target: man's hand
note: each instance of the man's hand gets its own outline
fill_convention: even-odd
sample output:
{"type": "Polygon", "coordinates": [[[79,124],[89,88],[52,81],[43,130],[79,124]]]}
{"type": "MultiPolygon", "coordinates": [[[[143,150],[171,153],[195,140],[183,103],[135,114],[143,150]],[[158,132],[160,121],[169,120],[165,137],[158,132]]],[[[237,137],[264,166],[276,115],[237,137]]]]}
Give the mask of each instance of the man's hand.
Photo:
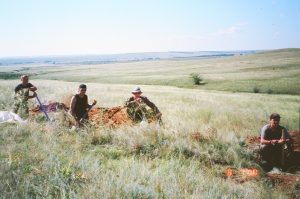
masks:
{"type": "Polygon", "coordinates": [[[140,103],[142,102],[142,99],[141,98],[137,98],[133,101],[140,103]]]}
{"type": "Polygon", "coordinates": [[[34,92],[38,89],[35,87],[30,87],[29,89],[30,91],[34,92]]]}
{"type": "Polygon", "coordinates": [[[93,100],[92,106],[96,105],[97,101],[95,100],[93,100]]]}
{"type": "Polygon", "coordinates": [[[81,120],[83,119],[79,120],[76,120],[76,127],[79,127],[81,124],[81,120]]]}
{"type": "Polygon", "coordinates": [[[286,139],[280,139],[278,142],[278,144],[285,144],[286,143],[286,139]]]}
{"type": "Polygon", "coordinates": [[[162,115],[162,113],[157,113],[156,116],[158,118],[160,118],[162,115]]]}
{"type": "Polygon", "coordinates": [[[133,101],[127,102],[127,105],[131,105],[137,103],[135,100],[133,101]]]}
{"type": "Polygon", "coordinates": [[[274,145],[278,144],[278,140],[271,140],[271,144],[274,145]]]}
{"type": "Polygon", "coordinates": [[[34,91],[32,96],[33,98],[37,97],[37,93],[35,92],[34,91]]]}

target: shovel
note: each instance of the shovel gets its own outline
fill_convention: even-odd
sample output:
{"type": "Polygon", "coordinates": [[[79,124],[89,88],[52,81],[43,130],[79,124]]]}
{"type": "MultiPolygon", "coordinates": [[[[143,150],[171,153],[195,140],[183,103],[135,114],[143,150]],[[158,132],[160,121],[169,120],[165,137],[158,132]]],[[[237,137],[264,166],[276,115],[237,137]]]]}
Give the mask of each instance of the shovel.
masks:
{"type": "MultiPolygon", "coordinates": [[[[284,167],[285,165],[285,157],[286,159],[285,155],[285,151],[287,148],[287,144],[285,143],[282,145],[281,154],[282,152],[281,156],[282,154],[281,159],[281,166],[284,167]]],[[[284,129],[283,128],[282,131],[282,137],[281,137],[285,142],[286,138],[284,129]]]]}
{"type": "Polygon", "coordinates": [[[45,115],[48,122],[49,120],[50,122],[50,119],[48,115],[41,102],[37,95],[36,94],[36,98],[40,106],[40,108],[45,115]]]}
{"type": "Polygon", "coordinates": [[[82,117],[80,120],[81,123],[86,117],[87,117],[90,110],[95,106],[96,102],[95,100],[94,100],[93,104],[92,104],[82,117]]]}

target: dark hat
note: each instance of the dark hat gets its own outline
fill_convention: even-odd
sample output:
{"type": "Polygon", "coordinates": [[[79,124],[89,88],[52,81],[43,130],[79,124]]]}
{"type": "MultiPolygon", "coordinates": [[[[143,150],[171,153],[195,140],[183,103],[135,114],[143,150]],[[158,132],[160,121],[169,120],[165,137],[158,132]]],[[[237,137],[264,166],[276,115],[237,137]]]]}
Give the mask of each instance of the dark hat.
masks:
{"type": "Polygon", "coordinates": [[[81,84],[80,86],[79,84],[79,88],[84,89],[86,89],[87,88],[85,84],[81,84]]]}
{"type": "Polygon", "coordinates": [[[270,116],[270,120],[273,119],[277,118],[280,119],[280,115],[277,113],[272,113],[270,116]]]}

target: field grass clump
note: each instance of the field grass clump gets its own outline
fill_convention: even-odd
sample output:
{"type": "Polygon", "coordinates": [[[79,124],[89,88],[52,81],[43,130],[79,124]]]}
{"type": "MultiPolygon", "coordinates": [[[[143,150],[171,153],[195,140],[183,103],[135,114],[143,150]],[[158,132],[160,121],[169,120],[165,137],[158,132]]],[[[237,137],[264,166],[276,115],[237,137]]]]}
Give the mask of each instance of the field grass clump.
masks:
{"type": "Polygon", "coordinates": [[[257,87],[254,87],[253,90],[254,93],[259,93],[260,91],[261,90],[257,87]]]}
{"type": "Polygon", "coordinates": [[[203,83],[203,79],[200,74],[195,73],[191,73],[190,76],[192,79],[195,85],[199,85],[203,83]]]}
{"type": "Polygon", "coordinates": [[[91,143],[91,144],[96,145],[100,145],[111,144],[112,142],[112,136],[110,134],[106,134],[103,133],[93,136],[91,143]]]}

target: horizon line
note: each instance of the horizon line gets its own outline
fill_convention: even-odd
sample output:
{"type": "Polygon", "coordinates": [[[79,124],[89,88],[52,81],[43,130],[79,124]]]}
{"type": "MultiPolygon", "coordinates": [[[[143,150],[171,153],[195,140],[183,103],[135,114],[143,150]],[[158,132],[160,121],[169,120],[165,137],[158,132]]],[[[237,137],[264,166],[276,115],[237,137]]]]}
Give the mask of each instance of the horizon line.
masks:
{"type": "Polygon", "coordinates": [[[268,51],[272,50],[289,49],[300,49],[298,48],[277,48],[273,49],[254,49],[234,50],[193,50],[195,51],[189,50],[179,50],[159,51],[146,51],[134,52],[106,53],[94,54],[96,53],[87,53],[79,54],[81,53],[67,54],[55,54],[35,55],[14,55],[4,56],[0,56],[0,59],[22,58],[26,58],[49,57],[68,57],[75,56],[73,57],[88,56],[93,56],[112,55],[117,55],[134,54],[153,53],[178,53],[197,52],[231,52],[250,51],[268,51]]]}

